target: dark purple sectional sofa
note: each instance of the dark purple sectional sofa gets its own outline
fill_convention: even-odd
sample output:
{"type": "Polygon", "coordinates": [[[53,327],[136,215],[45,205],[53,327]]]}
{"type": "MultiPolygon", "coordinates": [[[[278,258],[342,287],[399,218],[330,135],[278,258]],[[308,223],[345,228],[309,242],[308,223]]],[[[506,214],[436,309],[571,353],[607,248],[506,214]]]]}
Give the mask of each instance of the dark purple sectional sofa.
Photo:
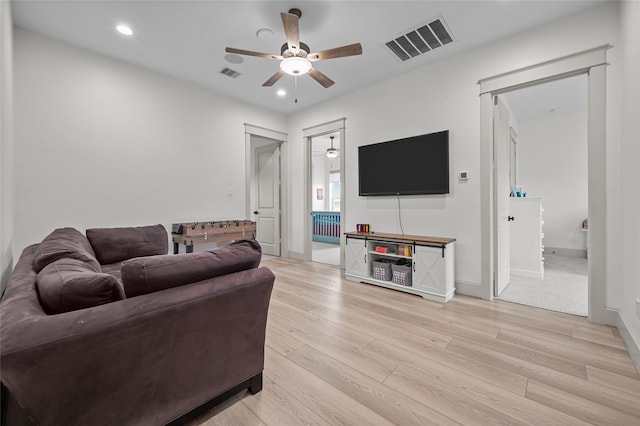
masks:
{"type": "Polygon", "coordinates": [[[210,251],[168,256],[168,237],[163,225],[134,228],[104,228],[87,230],[87,236],[72,228],[57,229],[41,242],[25,249],[14,269],[0,304],[0,365],[3,390],[3,420],[6,424],[69,425],[162,425],[172,422],[220,395],[248,387],[253,394],[261,390],[267,314],[274,278],[270,270],[259,266],[261,255],[260,245],[253,240],[243,240],[210,251]]]}

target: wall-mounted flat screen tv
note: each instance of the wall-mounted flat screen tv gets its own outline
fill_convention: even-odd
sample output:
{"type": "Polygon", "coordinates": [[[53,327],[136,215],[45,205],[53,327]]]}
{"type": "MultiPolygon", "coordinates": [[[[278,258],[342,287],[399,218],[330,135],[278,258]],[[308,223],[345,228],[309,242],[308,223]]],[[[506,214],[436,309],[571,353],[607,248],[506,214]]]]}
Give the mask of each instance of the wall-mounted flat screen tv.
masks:
{"type": "Polygon", "coordinates": [[[449,130],[384,142],[361,146],[358,149],[359,179],[359,196],[367,196],[412,195],[425,194],[449,194],[449,130]]]}

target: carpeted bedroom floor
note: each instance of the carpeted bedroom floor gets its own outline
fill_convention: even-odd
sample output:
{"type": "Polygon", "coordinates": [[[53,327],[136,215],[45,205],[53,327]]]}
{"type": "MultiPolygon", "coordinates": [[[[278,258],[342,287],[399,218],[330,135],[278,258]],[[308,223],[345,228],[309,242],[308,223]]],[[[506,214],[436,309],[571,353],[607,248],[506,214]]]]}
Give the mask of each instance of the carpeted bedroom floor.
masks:
{"type": "Polygon", "coordinates": [[[588,271],[586,258],[569,257],[552,254],[545,254],[545,264],[544,280],[515,275],[511,274],[511,281],[499,297],[498,299],[541,308],[582,316],[588,316],[588,271]]]}

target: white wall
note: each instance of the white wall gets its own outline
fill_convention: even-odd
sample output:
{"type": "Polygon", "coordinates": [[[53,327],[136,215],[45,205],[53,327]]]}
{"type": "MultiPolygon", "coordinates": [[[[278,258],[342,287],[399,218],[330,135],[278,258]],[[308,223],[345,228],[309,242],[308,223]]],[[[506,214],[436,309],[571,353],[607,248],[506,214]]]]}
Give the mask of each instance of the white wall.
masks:
{"type": "MultiPolygon", "coordinates": [[[[391,139],[450,129],[451,193],[447,195],[402,197],[402,219],[405,233],[450,237],[456,238],[456,282],[478,287],[491,285],[481,282],[480,221],[480,112],[478,80],[609,43],[616,44],[618,35],[618,12],[616,3],[607,3],[575,15],[380,83],[289,116],[289,138],[291,142],[289,176],[303,176],[303,146],[294,142],[302,140],[302,129],[346,116],[345,138],[341,151],[345,158],[345,200],[346,230],[354,229],[356,223],[371,223],[374,230],[399,233],[397,200],[393,197],[358,197],[357,192],[357,146],[391,139]],[[457,173],[462,170],[470,171],[470,181],[458,182],[457,173]]],[[[303,201],[306,194],[302,181],[291,180],[292,215],[290,250],[303,251],[303,201]]],[[[615,49],[609,52],[608,87],[610,99],[606,105],[612,130],[619,112],[618,54],[615,49]]],[[[614,131],[608,131],[608,149],[620,143],[614,131]]]]}
{"type": "Polygon", "coordinates": [[[13,217],[13,181],[13,84],[12,80],[13,74],[13,42],[11,9],[9,1],[0,1],[0,8],[0,294],[4,290],[13,266],[13,248],[14,244],[13,217]]]}
{"type": "Polygon", "coordinates": [[[327,183],[328,179],[328,175],[326,157],[321,154],[314,154],[312,158],[312,211],[323,211],[327,210],[327,197],[328,187],[327,183]],[[317,190],[322,187],[323,193],[323,200],[317,200],[317,190]]]}
{"type": "Polygon", "coordinates": [[[586,250],[586,233],[581,230],[581,223],[587,216],[588,191],[587,182],[588,175],[587,158],[587,110],[568,113],[557,113],[541,118],[525,121],[519,121],[518,146],[518,183],[529,196],[543,198],[544,242],[545,248],[556,248],[576,250],[586,250]]]}
{"type": "Polygon", "coordinates": [[[88,227],[137,225],[161,223],[168,227],[175,222],[245,218],[245,169],[245,145],[244,122],[277,130],[286,128],[285,117],[169,77],[81,49],[20,29],[15,30],[15,158],[16,162],[15,251],[19,253],[27,244],[38,242],[56,227],[73,226],[82,231],[88,227]],[[227,197],[227,188],[232,188],[233,197],[227,197]]]}
{"type": "Polygon", "coordinates": [[[339,170],[340,166],[340,158],[329,159],[325,154],[314,154],[312,160],[312,210],[317,211],[331,211],[330,198],[330,190],[329,173],[332,171],[339,170]],[[323,200],[317,200],[316,193],[317,188],[323,188],[323,200]]]}
{"type": "Polygon", "coordinates": [[[617,217],[623,230],[621,241],[622,253],[622,303],[620,307],[620,315],[631,337],[635,342],[634,356],[637,368],[640,369],[640,317],[636,310],[636,300],[640,299],[640,216],[640,176],[637,171],[640,160],[640,82],[638,78],[640,74],[640,25],[640,2],[626,0],[621,7],[621,31],[623,42],[623,67],[622,82],[624,89],[622,93],[622,134],[621,165],[622,183],[621,187],[622,199],[622,206],[617,217]]]}

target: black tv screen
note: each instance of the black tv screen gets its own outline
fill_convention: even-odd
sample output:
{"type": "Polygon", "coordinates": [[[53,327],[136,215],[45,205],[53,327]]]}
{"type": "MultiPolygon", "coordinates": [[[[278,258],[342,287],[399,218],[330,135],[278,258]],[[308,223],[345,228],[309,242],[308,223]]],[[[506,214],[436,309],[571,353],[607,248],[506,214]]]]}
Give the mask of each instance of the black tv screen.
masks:
{"type": "Polygon", "coordinates": [[[358,147],[359,181],[359,196],[365,196],[411,195],[424,194],[449,194],[449,130],[444,131],[362,146],[358,147]]]}

